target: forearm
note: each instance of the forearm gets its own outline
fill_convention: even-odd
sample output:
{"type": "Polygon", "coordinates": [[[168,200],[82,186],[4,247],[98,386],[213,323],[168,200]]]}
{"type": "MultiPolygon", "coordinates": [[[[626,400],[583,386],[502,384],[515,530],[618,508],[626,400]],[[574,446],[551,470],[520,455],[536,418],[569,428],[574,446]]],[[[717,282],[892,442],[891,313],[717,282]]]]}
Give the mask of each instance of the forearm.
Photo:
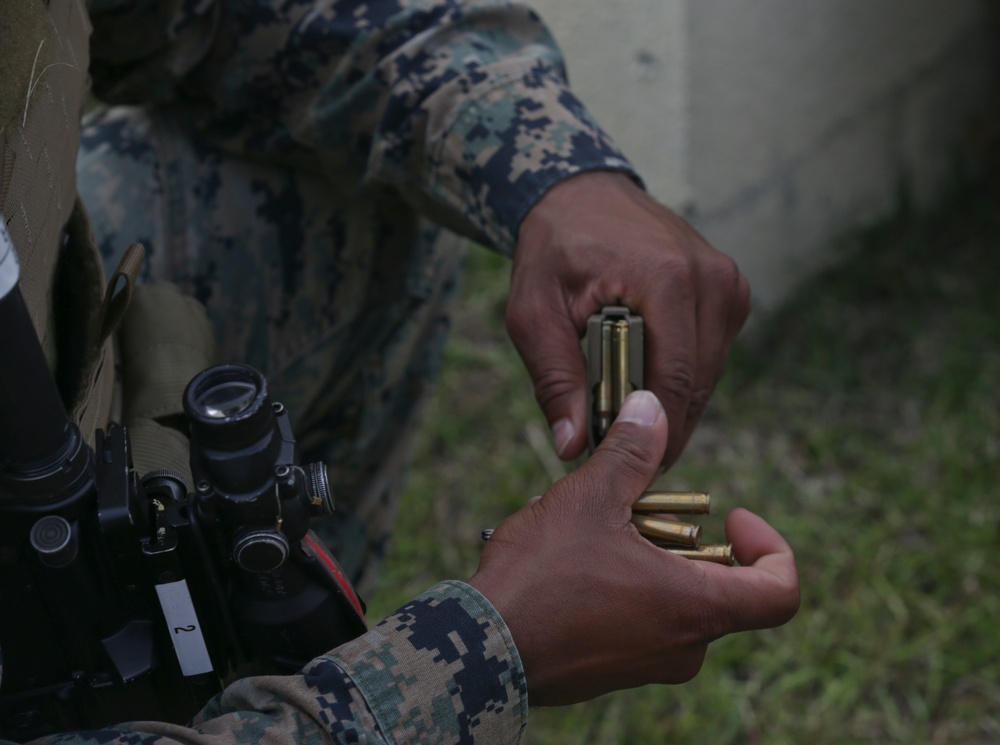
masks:
{"type": "Polygon", "coordinates": [[[521,661],[508,628],[488,600],[468,584],[449,580],[407,604],[366,635],[333,651],[328,657],[350,677],[367,698],[374,717],[390,742],[484,742],[492,744],[518,743],[527,721],[527,691],[521,661]]]}
{"type": "Polygon", "coordinates": [[[567,86],[561,54],[546,26],[526,4],[504,0],[374,0],[366,4],[296,0],[278,5],[266,0],[191,4],[170,0],[132,4],[94,0],[94,79],[97,92],[115,102],[180,106],[190,111],[192,135],[211,147],[312,172],[343,190],[391,188],[399,192],[420,213],[465,235],[511,254],[520,220],[548,187],[571,174],[596,168],[635,172],[567,86]],[[132,47],[126,39],[140,36],[154,41],[149,47],[132,47]],[[133,25],[130,36],[120,32],[124,17],[133,25]]]}
{"type": "Polygon", "coordinates": [[[397,186],[425,215],[508,254],[512,253],[518,227],[525,214],[551,185],[579,171],[597,169],[634,170],[568,87],[560,51],[541,19],[522,2],[455,2],[436,27],[414,37],[378,66],[389,84],[369,161],[367,179],[397,186]]]}
{"type": "Polygon", "coordinates": [[[487,600],[469,585],[446,581],[418,597],[364,635],[312,661],[299,675],[246,678],[233,684],[210,702],[189,727],[155,722],[131,722],[95,732],[68,733],[45,739],[47,745],[135,745],[142,743],[201,745],[326,742],[410,743],[487,742],[492,744],[518,743],[527,721],[527,700],[523,670],[508,629],[487,600]]]}

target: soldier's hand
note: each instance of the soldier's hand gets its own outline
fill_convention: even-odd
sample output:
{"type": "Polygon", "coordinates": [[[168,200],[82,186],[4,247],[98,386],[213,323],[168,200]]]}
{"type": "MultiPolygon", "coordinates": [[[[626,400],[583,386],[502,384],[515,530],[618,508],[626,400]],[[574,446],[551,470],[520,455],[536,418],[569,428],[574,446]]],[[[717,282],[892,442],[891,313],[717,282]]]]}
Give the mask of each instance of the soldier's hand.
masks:
{"type": "Polygon", "coordinates": [[[578,470],[556,483],[542,496],[500,524],[485,547],[478,570],[469,582],[490,600],[508,624],[524,665],[532,705],[560,705],[582,701],[614,690],[654,683],[677,683],[689,680],[700,670],[709,642],[731,632],[777,626],[789,620],[798,609],[799,589],[793,553],[784,539],[760,518],[745,510],[735,510],[727,517],[727,535],[742,566],[731,567],[681,558],[644,540],[630,522],[631,505],[654,479],[667,441],[667,426],[662,407],[649,391],[632,393],[602,444],[578,470]]]}
{"type": "Polygon", "coordinates": [[[720,377],[730,346],[750,313],[749,285],[730,258],[714,249],[683,220],[648,195],[623,174],[603,172],[576,175],[552,187],[522,220],[515,254],[507,316],[507,328],[534,382],[536,396],[551,426],[556,450],[563,459],[576,458],[586,446],[586,368],[579,341],[589,316],[607,305],[626,305],[645,321],[645,387],[657,394],[666,410],[672,433],[663,461],[669,467],[681,452],[720,377]]]}

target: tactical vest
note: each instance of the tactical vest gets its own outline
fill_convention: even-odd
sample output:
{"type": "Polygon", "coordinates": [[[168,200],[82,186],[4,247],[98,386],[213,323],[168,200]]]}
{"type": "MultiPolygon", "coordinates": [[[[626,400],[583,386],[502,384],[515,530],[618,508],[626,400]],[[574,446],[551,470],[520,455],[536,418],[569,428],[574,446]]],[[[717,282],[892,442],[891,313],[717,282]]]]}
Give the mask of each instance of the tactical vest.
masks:
{"type": "MultiPolygon", "coordinates": [[[[187,510],[193,490],[183,393],[193,378],[194,398],[208,375],[208,395],[232,391],[227,375],[241,366],[214,367],[215,343],[205,308],[169,283],[136,285],[144,258],[141,245],[132,246],[106,284],[100,253],[76,189],[75,166],[87,89],[89,22],[83,0],[0,0],[0,210],[20,261],[20,291],[46,359],[34,348],[34,363],[4,369],[21,373],[15,384],[0,386],[7,402],[27,387],[48,405],[57,395],[93,451],[86,450],[56,404],[51,406],[71,447],[58,451],[66,460],[20,471],[10,467],[22,420],[39,412],[35,405],[5,409],[0,470],[7,468],[5,485],[31,483],[30,499],[10,498],[0,548],[0,593],[5,597],[0,630],[6,649],[0,650],[0,736],[26,740],[61,729],[89,729],[132,718],[186,722],[227,679],[253,671],[290,673],[321,653],[365,632],[364,607],[336,560],[309,527],[310,517],[333,514],[333,501],[322,462],[299,468],[290,419],[282,407],[269,404],[262,378],[253,387],[255,408],[216,420],[225,407],[211,397],[199,411],[202,437],[198,491],[215,512],[204,530],[200,509],[187,510]],[[31,387],[47,361],[59,394],[31,387]],[[228,449],[234,430],[240,429],[236,462],[228,449]],[[137,495],[129,464],[143,481],[137,495]],[[44,644],[57,635],[65,644],[44,644]]],[[[0,350],[0,366],[19,365],[17,346],[34,340],[11,280],[1,297],[17,299],[16,334],[0,350]]]]}
{"type": "Polygon", "coordinates": [[[69,411],[87,437],[110,416],[114,375],[112,349],[107,339],[101,339],[104,272],[82,207],[76,199],[75,162],[80,133],[80,119],[86,98],[90,24],[81,4],[72,0],[25,0],[0,4],[0,31],[4,53],[0,55],[0,154],[3,166],[0,184],[0,207],[21,262],[21,288],[34,324],[69,411]],[[74,312],[54,299],[54,293],[65,285],[72,289],[74,312]],[[68,340],[61,360],[58,348],[62,339],[68,340]]]}
{"type": "MultiPolygon", "coordinates": [[[[130,432],[136,469],[141,474],[156,467],[187,474],[187,438],[163,423],[181,414],[182,389],[197,372],[214,362],[214,338],[202,306],[167,284],[136,287],[143,257],[141,247],[132,247],[108,283],[84,207],[76,195],[75,163],[80,139],[80,118],[87,103],[90,23],[81,0],[21,0],[0,3],[0,76],[0,209],[21,261],[21,291],[70,416],[92,446],[95,430],[111,420],[125,422],[130,432]]],[[[4,363],[11,363],[12,350],[0,350],[4,363]]]]}

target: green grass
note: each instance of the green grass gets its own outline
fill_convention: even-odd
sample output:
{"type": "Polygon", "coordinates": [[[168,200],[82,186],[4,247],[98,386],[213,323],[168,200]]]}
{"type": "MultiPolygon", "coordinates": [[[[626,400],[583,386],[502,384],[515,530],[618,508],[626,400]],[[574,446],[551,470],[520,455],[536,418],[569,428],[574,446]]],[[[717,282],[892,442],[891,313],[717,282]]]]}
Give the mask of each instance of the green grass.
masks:
{"type": "MultiPolygon", "coordinates": [[[[796,551],[803,592],[800,614],[784,628],[728,637],[713,643],[700,676],[686,685],[624,691],[566,709],[532,709],[527,738],[528,743],[834,744],[869,743],[1000,743],[1000,485],[1000,189],[990,184],[960,190],[933,214],[902,213],[846,242],[835,265],[744,335],[732,354],[727,373],[681,461],[662,479],[661,485],[709,490],[718,513],[740,505],[761,513],[785,534],[796,551]]],[[[480,249],[471,253],[462,305],[438,393],[420,441],[380,594],[371,600],[371,618],[376,619],[443,577],[467,578],[476,568],[482,528],[495,524],[560,475],[525,374],[502,328],[507,263],[480,249]]],[[[702,521],[707,539],[721,540],[722,513],[702,521]]]]}

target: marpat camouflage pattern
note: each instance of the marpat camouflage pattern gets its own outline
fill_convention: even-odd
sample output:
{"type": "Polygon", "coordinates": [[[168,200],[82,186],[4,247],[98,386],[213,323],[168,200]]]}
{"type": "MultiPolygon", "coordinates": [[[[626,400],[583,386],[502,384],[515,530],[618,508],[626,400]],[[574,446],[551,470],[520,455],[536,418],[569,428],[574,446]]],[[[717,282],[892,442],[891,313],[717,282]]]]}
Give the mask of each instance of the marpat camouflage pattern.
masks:
{"type": "Polygon", "coordinates": [[[312,661],[299,676],[267,676],[241,679],[213,699],[189,726],[152,722],[133,722],[98,731],[55,735],[33,742],[54,745],[166,745],[172,743],[199,745],[282,743],[354,743],[362,745],[381,743],[516,743],[521,739],[527,720],[527,695],[520,661],[509,632],[487,600],[467,584],[452,581],[441,583],[401,608],[363,636],[312,661]]]}
{"type": "Polygon", "coordinates": [[[415,424],[440,366],[464,243],[452,231],[510,255],[521,219],[547,187],[582,169],[632,169],[568,88],[558,48],[536,13],[521,3],[481,0],[222,2],[93,0],[92,72],[96,95],[119,105],[92,113],[86,120],[77,180],[109,271],[133,241],[146,244],[150,277],[172,281],[204,303],[216,329],[221,362],[244,362],[262,371],[295,423],[304,462],[323,459],[328,466],[337,505],[335,518],[316,526],[363,594],[370,594],[385,547],[415,424]]]}
{"type": "MultiPolygon", "coordinates": [[[[337,503],[337,517],[319,529],[363,593],[371,590],[387,538],[413,431],[441,361],[466,238],[512,255],[519,223],[549,186],[586,169],[635,171],[569,90],[560,53],[537,13],[521,3],[498,0],[91,0],[93,86],[101,104],[86,115],[77,181],[108,268],[137,240],[148,248],[147,278],[171,280],[204,303],[217,333],[220,361],[250,363],[266,374],[274,399],[286,404],[296,425],[303,461],[326,460],[337,503]]],[[[485,742],[519,742],[527,720],[527,695],[522,667],[508,630],[487,599],[463,582],[442,582],[365,634],[311,662],[300,676],[247,678],[229,686],[188,726],[136,721],[98,732],[61,734],[45,739],[48,743],[485,742]]]]}

